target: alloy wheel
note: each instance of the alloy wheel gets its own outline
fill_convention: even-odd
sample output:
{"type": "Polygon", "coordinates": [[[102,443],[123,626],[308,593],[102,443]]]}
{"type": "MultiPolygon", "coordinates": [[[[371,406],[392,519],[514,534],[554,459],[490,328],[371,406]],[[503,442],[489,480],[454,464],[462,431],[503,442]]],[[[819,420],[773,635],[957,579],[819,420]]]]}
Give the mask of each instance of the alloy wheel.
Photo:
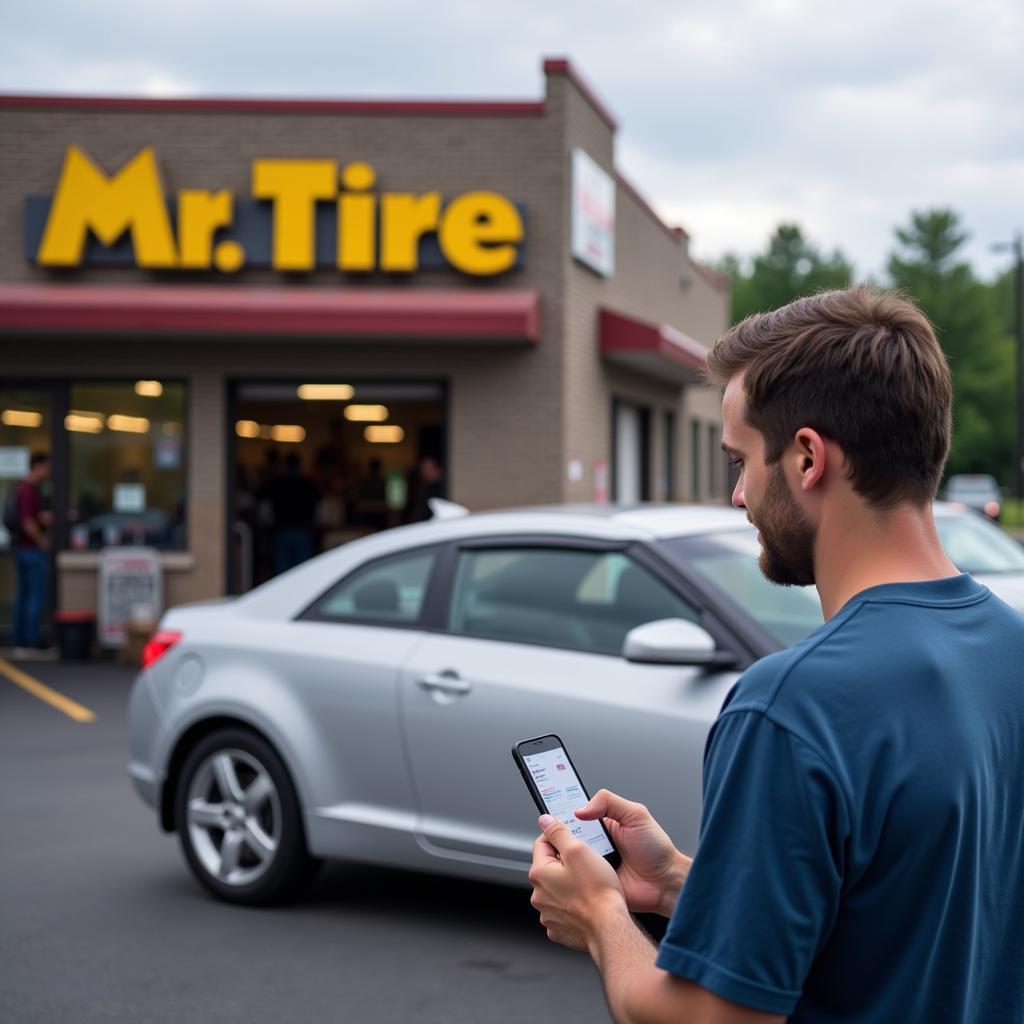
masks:
{"type": "Polygon", "coordinates": [[[192,777],[186,800],[186,820],[192,847],[205,871],[222,884],[233,886],[249,886],[265,874],[273,862],[281,840],[282,820],[280,797],[267,768],[249,752],[236,748],[216,750],[203,760],[192,777]]]}

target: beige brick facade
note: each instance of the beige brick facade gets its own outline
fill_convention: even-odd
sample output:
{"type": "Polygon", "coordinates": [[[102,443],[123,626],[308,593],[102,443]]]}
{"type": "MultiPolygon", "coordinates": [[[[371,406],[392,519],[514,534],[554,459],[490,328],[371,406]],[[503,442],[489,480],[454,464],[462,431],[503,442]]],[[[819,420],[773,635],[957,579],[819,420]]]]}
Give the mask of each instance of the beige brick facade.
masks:
{"type": "MultiPolygon", "coordinates": [[[[0,101],[0,270],[0,285],[35,282],[111,285],[181,283],[174,275],[95,267],[64,274],[44,272],[23,257],[22,209],[25,196],[53,193],[66,148],[80,146],[110,174],[146,145],[156,150],[166,190],[227,188],[248,197],[252,160],[273,157],[368,161],[376,168],[383,191],[438,189],[446,198],[476,188],[496,191],[525,206],[526,215],[525,265],[495,278],[472,280],[449,270],[424,270],[399,283],[380,274],[358,281],[358,288],[533,289],[540,293],[541,329],[537,344],[478,341],[206,337],[3,332],[0,336],[4,380],[179,378],[188,381],[187,492],[188,552],[167,557],[166,585],[168,603],[217,596],[225,591],[229,462],[228,384],[233,380],[341,380],[358,378],[445,381],[448,389],[448,496],[474,509],[533,503],[592,500],[595,466],[612,463],[612,401],[618,397],[651,410],[651,497],[724,499],[723,473],[712,495],[705,466],[694,494],[690,461],[690,419],[698,418],[703,432],[720,422],[717,396],[694,379],[686,387],[610,364],[598,350],[598,312],[605,306],[647,321],[667,324],[707,345],[726,327],[728,296],[725,286],[689,259],[685,234],[668,230],[624,182],[616,190],[616,274],[605,280],[570,256],[570,153],[578,146],[614,175],[614,129],[567,69],[548,71],[544,101],[523,112],[279,112],[256,103],[230,111],[189,108],[187,104],[122,108],[54,103],[36,107],[0,101]],[[674,414],[674,494],[660,493],[664,413],[674,414]],[[582,479],[570,480],[569,460],[582,463],[582,479]]],[[[231,279],[209,274],[192,283],[234,287],[347,287],[349,277],[319,270],[295,280],[267,270],[244,270],[231,279]]],[[[87,607],[95,602],[94,556],[78,552],[60,555],[58,606],[87,607]]]]}

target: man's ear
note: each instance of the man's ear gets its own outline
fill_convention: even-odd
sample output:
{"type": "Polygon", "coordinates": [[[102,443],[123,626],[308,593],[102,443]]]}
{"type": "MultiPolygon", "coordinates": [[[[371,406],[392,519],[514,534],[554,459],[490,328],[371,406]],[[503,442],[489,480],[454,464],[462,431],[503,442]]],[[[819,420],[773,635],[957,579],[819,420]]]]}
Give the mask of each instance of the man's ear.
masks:
{"type": "Polygon", "coordinates": [[[826,467],[827,453],[825,441],[818,432],[810,428],[802,428],[795,433],[794,440],[799,454],[798,463],[799,483],[802,489],[809,490],[818,485],[824,477],[826,467]]]}

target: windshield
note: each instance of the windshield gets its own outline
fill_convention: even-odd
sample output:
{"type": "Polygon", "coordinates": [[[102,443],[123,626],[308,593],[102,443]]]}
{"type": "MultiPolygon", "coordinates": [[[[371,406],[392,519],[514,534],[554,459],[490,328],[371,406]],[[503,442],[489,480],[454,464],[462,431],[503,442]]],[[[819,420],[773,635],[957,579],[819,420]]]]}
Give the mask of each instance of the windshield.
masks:
{"type": "Polygon", "coordinates": [[[935,517],[936,527],[943,547],[950,560],[963,572],[980,574],[1024,573],[1024,549],[1001,529],[980,516],[966,514],[954,516],[948,515],[935,517]]]}
{"type": "Polygon", "coordinates": [[[815,587],[784,587],[768,582],[758,566],[760,547],[754,528],[693,537],[667,539],[659,542],[659,547],[673,560],[696,571],[711,587],[718,591],[771,634],[782,647],[789,646],[806,636],[823,623],[823,615],[815,587]]]}

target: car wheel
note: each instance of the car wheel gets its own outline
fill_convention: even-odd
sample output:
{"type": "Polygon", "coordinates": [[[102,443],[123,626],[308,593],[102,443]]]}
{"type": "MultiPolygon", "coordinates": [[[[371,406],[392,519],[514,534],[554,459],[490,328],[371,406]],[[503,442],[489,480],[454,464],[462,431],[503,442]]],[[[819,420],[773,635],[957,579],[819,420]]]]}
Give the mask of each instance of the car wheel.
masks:
{"type": "Polygon", "coordinates": [[[298,797],[284,764],[270,745],[258,735],[241,728],[221,729],[203,738],[188,754],[177,782],[175,820],[185,858],[199,882],[217,897],[236,903],[263,905],[286,900],[314,875],[317,864],[307,852],[298,797]]]}

